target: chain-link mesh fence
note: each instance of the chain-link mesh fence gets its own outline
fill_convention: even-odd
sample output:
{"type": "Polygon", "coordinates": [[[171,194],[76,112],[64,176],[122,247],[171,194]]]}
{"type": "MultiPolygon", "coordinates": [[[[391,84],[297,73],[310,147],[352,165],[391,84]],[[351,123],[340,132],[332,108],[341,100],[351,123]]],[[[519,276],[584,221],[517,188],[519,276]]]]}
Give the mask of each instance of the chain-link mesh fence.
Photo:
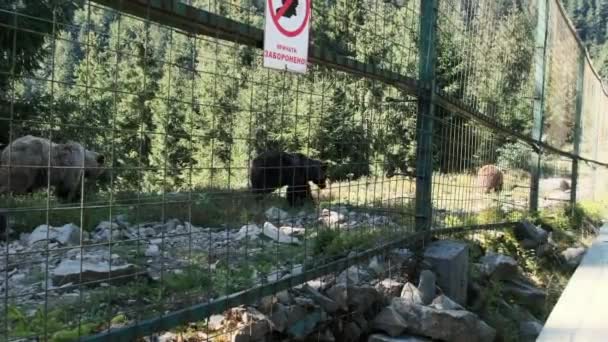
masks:
{"type": "MultiPolygon", "coordinates": [[[[373,276],[383,277],[401,267],[391,264],[395,247],[414,247],[426,241],[425,228],[439,234],[473,233],[478,229],[497,229],[521,220],[538,199],[540,207],[571,202],[571,182],[578,174],[578,198],[599,200],[604,192],[604,165],[581,160],[573,167],[578,126],[582,158],[604,162],[606,93],[557,2],[448,0],[418,1],[314,1],[309,73],[298,75],[262,68],[262,52],[264,0],[225,1],[21,1],[0,5],[0,139],[3,149],[0,164],[0,336],[6,340],[92,337],[127,340],[190,322],[210,340],[226,338],[225,332],[214,332],[213,321],[194,323],[238,305],[251,303],[314,279],[322,284],[344,276],[348,285],[370,276],[358,264],[387,260],[388,266],[373,276]],[[538,40],[545,23],[547,38],[538,40]]],[[[351,308],[344,319],[355,320],[359,310],[351,308]]]]}

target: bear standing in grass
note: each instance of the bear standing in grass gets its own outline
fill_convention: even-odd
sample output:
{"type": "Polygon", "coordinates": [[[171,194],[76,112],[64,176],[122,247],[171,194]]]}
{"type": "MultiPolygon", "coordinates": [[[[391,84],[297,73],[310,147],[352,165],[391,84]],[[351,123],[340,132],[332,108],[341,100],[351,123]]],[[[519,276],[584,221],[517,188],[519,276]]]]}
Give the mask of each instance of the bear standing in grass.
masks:
{"type": "Polygon", "coordinates": [[[312,196],[309,181],[314,182],[319,188],[324,189],[326,186],[325,166],[321,161],[309,158],[300,153],[293,153],[274,151],[267,151],[257,156],[252,162],[250,176],[252,192],[257,195],[258,200],[263,195],[273,192],[276,189],[287,185],[287,198],[291,206],[301,204],[305,201],[312,200],[312,196]]]}
{"type": "Polygon", "coordinates": [[[80,194],[82,176],[92,179],[99,177],[103,172],[102,168],[104,161],[104,157],[96,152],[85,149],[81,144],[73,142],[62,144],[54,143],[44,138],[27,135],[15,140],[4,149],[0,157],[0,194],[8,193],[23,194],[46,188],[50,179],[50,185],[55,187],[55,195],[62,201],[74,201],[80,194]]]}
{"type": "Polygon", "coordinates": [[[484,193],[489,193],[492,189],[496,192],[502,191],[503,185],[503,173],[499,168],[494,165],[484,165],[479,169],[478,174],[478,186],[484,189],[484,193]]]}

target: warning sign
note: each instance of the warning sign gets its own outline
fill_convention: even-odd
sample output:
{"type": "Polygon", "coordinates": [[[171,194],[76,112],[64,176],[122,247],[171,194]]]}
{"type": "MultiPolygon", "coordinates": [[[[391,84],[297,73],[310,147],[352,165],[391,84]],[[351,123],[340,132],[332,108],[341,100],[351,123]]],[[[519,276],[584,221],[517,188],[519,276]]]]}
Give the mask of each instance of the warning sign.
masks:
{"type": "Polygon", "coordinates": [[[265,22],[264,55],[264,67],[291,71],[301,73],[305,73],[307,69],[310,22],[311,14],[311,0],[267,0],[265,22]]]}

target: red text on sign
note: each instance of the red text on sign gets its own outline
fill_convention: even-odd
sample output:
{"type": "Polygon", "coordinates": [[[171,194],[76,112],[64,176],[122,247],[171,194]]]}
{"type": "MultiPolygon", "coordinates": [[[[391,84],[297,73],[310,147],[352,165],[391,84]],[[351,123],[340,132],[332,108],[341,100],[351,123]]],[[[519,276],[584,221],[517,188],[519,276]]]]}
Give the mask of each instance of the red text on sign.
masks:
{"type": "Polygon", "coordinates": [[[307,64],[307,59],[303,58],[278,52],[271,51],[265,50],[264,53],[264,57],[288,62],[298,64],[303,64],[303,65],[307,64]]]}
{"type": "Polygon", "coordinates": [[[281,44],[277,44],[277,49],[293,53],[297,53],[297,49],[293,47],[287,46],[281,44]]]}

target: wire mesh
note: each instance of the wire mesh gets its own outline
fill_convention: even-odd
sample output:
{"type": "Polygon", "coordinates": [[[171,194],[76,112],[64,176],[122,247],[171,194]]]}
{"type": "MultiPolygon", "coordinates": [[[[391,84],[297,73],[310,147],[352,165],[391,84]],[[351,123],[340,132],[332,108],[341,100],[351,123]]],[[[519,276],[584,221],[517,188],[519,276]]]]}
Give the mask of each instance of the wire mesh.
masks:
{"type": "MultiPolygon", "coordinates": [[[[66,338],[113,332],[125,339],[191,322],[209,341],[244,330],[214,332],[209,321],[193,323],[241,304],[249,304],[310,280],[362,274],[370,260],[388,260],[388,267],[374,277],[412,273],[390,267],[393,249],[424,242],[423,235],[415,234],[416,185],[431,189],[431,227],[437,235],[476,234],[474,229],[497,229],[524,217],[530,206],[531,175],[539,166],[541,207],[571,200],[561,181],[572,181],[572,161],[557,153],[536,150],[520,137],[532,136],[537,1],[438,1],[436,29],[438,33],[435,87],[432,110],[421,113],[415,84],[424,52],[420,51],[420,1],[316,1],[313,8],[312,46],[335,56],[330,60],[316,57],[306,76],[263,69],[259,34],[263,24],[264,1],[191,0],[182,13],[167,3],[162,19],[150,1],[97,1],[24,2],[0,5],[0,143],[4,145],[0,174],[0,248],[0,336],[5,340],[66,338]],[[432,180],[416,179],[417,144],[420,120],[432,121],[432,180]],[[268,180],[273,170],[291,179],[275,187],[268,180]],[[209,13],[235,22],[204,22],[209,13]],[[448,97],[460,110],[436,104],[448,97]],[[289,197],[306,201],[292,208],[289,197]],[[184,12],[195,22],[184,23],[184,12]],[[301,175],[307,181],[294,183],[301,175]]],[[[550,1],[545,136],[550,145],[571,152],[575,129],[579,46],[556,2],[550,1]]],[[[605,92],[590,65],[586,63],[582,104],[581,153],[585,158],[606,161],[599,146],[605,136],[605,92]]],[[[603,168],[579,163],[579,197],[596,199],[603,168]]],[[[353,321],[360,312],[353,310],[340,319],[353,321]]]]}

